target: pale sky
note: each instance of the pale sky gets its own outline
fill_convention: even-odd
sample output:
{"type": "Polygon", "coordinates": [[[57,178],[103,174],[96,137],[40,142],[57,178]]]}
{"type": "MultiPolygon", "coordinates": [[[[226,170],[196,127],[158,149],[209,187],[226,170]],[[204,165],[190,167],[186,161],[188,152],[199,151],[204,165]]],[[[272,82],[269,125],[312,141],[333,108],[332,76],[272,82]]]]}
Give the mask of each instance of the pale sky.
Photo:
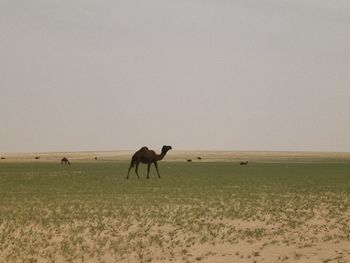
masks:
{"type": "Polygon", "coordinates": [[[174,149],[213,150],[350,151],[350,0],[130,0],[124,1],[106,0],[0,0],[0,152],[112,150],[135,150],[145,145],[158,150],[165,144],[172,145],[174,149]]]}

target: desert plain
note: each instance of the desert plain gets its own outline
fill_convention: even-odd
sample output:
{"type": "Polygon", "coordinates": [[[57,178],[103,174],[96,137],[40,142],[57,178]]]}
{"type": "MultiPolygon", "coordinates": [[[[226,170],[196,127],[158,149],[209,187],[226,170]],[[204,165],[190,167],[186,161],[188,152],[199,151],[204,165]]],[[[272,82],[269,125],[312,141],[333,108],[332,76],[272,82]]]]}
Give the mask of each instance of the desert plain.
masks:
{"type": "Polygon", "coordinates": [[[47,153],[1,153],[0,170],[0,262],[350,262],[350,153],[270,152],[195,151],[173,151],[169,152],[159,164],[160,180],[152,166],[150,179],[146,180],[146,166],[140,166],[140,180],[133,172],[129,180],[125,179],[132,151],[104,152],[47,153]],[[60,165],[60,159],[64,156],[71,160],[71,165],[60,165]],[[240,165],[240,161],[248,161],[248,165],[240,165]]]}

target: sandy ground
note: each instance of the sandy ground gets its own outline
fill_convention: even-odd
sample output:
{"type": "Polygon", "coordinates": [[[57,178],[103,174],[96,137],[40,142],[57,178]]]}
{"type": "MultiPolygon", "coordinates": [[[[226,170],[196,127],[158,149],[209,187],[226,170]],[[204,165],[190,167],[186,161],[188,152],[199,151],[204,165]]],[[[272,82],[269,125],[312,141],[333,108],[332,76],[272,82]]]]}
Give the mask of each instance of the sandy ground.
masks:
{"type": "MultiPolygon", "coordinates": [[[[169,152],[168,153],[164,160],[169,161],[183,161],[190,160],[194,162],[227,161],[245,161],[247,160],[253,162],[350,162],[350,153],[322,152],[278,152],[256,151],[180,151],[174,150],[169,152]]],[[[66,157],[72,161],[96,161],[94,157],[97,157],[97,161],[125,161],[130,159],[134,152],[135,151],[90,151],[88,152],[52,152],[30,153],[0,153],[0,156],[5,159],[0,160],[1,162],[32,161],[60,161],[62,157],[66,157]],[[41,159],[35,159],[35,157],[39,157],[41,159]]]]}
{"type": "MultiPolygon", "coordinates": [[[[84,262],[147,262],[150,257],[152,262],[266,262],[350,262],[350,243],[349,238],[350,210],[335,221],[330,221],[320,213],[310,221],[304,222],[303,227],[294,229],[281,226],[275,222],[267,225],[265,221],[248,222],[238,221],[224,222],[223,232],[219,232],[215,238],[202,243],[195,239],[195,243],[187,248],[185,240],[189,238],[186,233],[180,232],[175,235],[172,240],[168,240],[168,244],[182,244],[177,247],[150,247],[140,260],[140,255],[135,252],[130,254],[126,257],[117,259],[107,252],[101,258],[85,258],[84,262]],[[243,239],[231,243],[219,236],[227,231],[230,225],[237,232],[255,229],[263,229],[267,234],[263,238],[243,239]]],[[[189,158],[195,162],[230,161],[237,161],[248,160],[252,162],[315,162],[319,161],[332,162],[350,162],[350,153],[326,153],[304,152],[258,152],[212,151],[172,151],[165,157],[167,161],[185,161],[189,158]]],[[[73,161],[124,161],[129,160],[134,151],[111,151],[109,152],[75,152],[47,153],[1,153],[0,157],[6,157],[0,162],[48,162],[59,161],[64,156],[73,161]],[[38,155],[41,159],[35,159],[38,155]]],[[[172,233],[173,229],[156,229],[150,230],[157,234],[159,231],[172,233]]],[[[66,262],[63,258],[56,258],[56,262],[66,262]]],[[[38,262],[48,262],[44,260],[38,259],[38,262]]],[[[217,225],[221,222],[210,222],[217,225]]],[[[108,239],[114,239],[112,234],[108,239]]],[[[83,262],[78,260],[75,262],[83,262]]]]}

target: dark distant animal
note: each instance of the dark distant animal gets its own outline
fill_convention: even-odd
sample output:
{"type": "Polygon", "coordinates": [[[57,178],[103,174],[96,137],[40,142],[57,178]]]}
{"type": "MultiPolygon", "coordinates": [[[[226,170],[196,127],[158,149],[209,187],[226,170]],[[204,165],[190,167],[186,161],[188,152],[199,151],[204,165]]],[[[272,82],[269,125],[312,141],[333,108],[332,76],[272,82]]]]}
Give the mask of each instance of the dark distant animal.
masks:
{"type": "Polygon", "coordinates": [[[198,160],[202,160],[202,158],[201,157],[197,157],[198,160]]]}
{"type": "Polygon", "coordinates": [[[66,164],[70,165],[70,161],[65,157],[64,156],[61,160],[61,164],[63,164],[68,165],[66,164]]]}
{"type": "Polygon", "coordinates": [[[98,157],[94,157],[95,160],[98,160],[98,157]]]}
{"type": "Polygon", "coordinates": [[[126,179],[130,178],[129,177],[130,171],[135,165],[135,171],[138,178],[140,178],[138,172],[138,167],[140,163],[143,163],[148,165],[147,172],[147,179],[149,179],[149,177],[150,167],[153,163],[155,167],[159,178],[161,178],[158,168],[157,162],[163,159],[167,153],[168,151],[172,149],[172,148],[173,147],[164,145],[161,150],[161,154],[156,154],[154,150],[150,150],[146,147],[142,147],[141,149],[134,153],[132,157],[128,172],[126,179]]]}
{"type": "Polygon", "coordinates": [[[5,157],[1,157],[1,160],[5,160],[6,158],[5,157]]]}
{"type": "Polygon", "coordinates": [[[247,165],[248,163],[248,161],[242,161],[241,160],[240,165],[247,165]]]}
{"type": "Polygon", "coordinates": [[[192,162],[192,159],[188,159],[185,161],[189,162],[192,162]]]}
{"type": "Polygon", "coordinates": [[[35,158],[36,160],[40,159],[40,156],[36,156],[35,158]]]}

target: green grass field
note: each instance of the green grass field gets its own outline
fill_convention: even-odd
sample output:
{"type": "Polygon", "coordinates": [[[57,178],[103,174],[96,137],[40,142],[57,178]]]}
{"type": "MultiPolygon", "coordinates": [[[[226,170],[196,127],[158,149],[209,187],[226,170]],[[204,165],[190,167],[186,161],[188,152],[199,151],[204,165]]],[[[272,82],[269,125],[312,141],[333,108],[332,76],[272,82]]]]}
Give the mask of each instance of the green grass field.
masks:
{"type": "MultiPolygon", "coordinates": [[[[264,261],[264,249],[270,246],[293,247],[293,255],[288,252],[282,260],[307,258],[307,253],[303,249],[314,247],[321,243],[331,244],[350,241],[350,163],[254,163],[244,166],[229,162],[195,162],[191,163],[162,161],[159,165],[162,179],[158,178],[152,166],[150,180],[145,179],[146,167],[140,167],[141,181],[132,172],[130,180],[125,179],[128,162],[83,162],[65,166],[50,162],[0,163],[0,262],[120,262],[161,262],[168,261],[187,262],[211,260],[215,257],[255,261],[264,261]],[[245,252],[235,250],[241,243],[252,244],[253,251],[245,252]]],[[[348,259],[350,250],[341,253],[338,259],[348,259]]],[[[333,258],[324,257],[324,263],[333,258]]]]}

